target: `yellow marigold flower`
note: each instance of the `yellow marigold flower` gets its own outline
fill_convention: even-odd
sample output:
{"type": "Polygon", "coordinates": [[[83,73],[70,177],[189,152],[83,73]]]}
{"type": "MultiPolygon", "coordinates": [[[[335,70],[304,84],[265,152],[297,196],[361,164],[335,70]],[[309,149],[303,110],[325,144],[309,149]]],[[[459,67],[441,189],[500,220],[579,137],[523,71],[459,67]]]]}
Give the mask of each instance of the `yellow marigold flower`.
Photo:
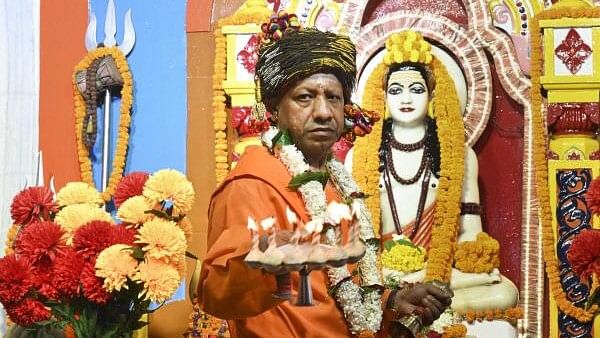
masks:
{"type": "Polygon", "coordinates": [[[500,245],[499,245],[498,241],[491,237],[486,232],[480,232],[477,236],[475,241],[467,241],[457,244],[457,248],[454,257],[454,266],[458,269],[464,272],[469,272],[478,273],[489,272],[500,265],[499,254],[500,245]]]}
{"type": "Polygon", "coordinates": [[[423,269],[425,260],[425,251],[417,247],[412,247],[408,245],[396,244],[389,251],[385,249],[381,256],[381,259],[383,267],[394,270],[404,272],[411,272],[423,269]]]}
{"type": "Polygon", "coordinates": [[[104,204],[103,200],[100,193],[96,189],[96,188],[84,182],[69,182],[61,189],[59,191],[56,197],[57,202],[59,206],[66,206],[76,204],[90,204],[100,206],[104,204]]]}
{"type": "Polygon", "coordinates": [[[154,218],[143,225],[138,231],[136,243],[143,244],[142,250],[146,252],[146,258],[162,260],[168,263],[172,263],[176,264],[184,258],[186,247],[186,241],[184,233],[174,222],[159,218],[154,218]]]}
{"type": "Polygon", "coordinates": [[[131,249],[128,245],[122,244],[116,244],[104,249],[98,256],[96,262],[96,276],[104,279],[103,287],[108,291],[111,292],[115,290],[119,291],[123,288],[127,288],[126,282],[128,278],[132,279],[137,270],[138,265],[138,261],[131,256],[131,249]]]}
{"type": "Polygon", "coordinates": [[[143,195],[151,201],[153,205],[161,203],[168,200],[172,202],[174,210],[176,214],[185,214],[191,209],[194,199],[194,192],[192,184],[186,178],[182,173],[172,169],[163,169],[151,175],[144,186],[143,195]]]}
{"type": "Polygon", "coordinates": [[[161,261],[151,259],[139,264],[138,271],[133,278],[133,280],[143,283],[145,299],[149,299],[158,303],[166,301],[178,288],[181,279],[176,269],[172,266],[161,261]]]}
{"type": "Polygon", "coordinates": [[[67,244],[71,244],[73,233],[79,228],[89,222],[95,220],[114,222],[110,214],[108,213],[102,208],[88,204],[73,204],[65,207],[60,211],[57,214],[54,221],[60,225],[65,229],[67,238],[67,244]]]}
{"type": "Polygon", "coordinates": [[[444,329],[444,333],[442,335],[443,338],[461,338],[466,336],[467,332],[467,330],[465,326],[461,324],[454,324],[450,326],[449,326],[444,329]]]}
{"type": "Polygon", "coordinates": [[[117,212],[117,217],[124,222],[134,224],[140,224],[144,223],[148,221],[154,217],[154,215],[150,213],[145,213],[146,211],[151,209],[151,205],[145,197],[141,196],[134,196],[129,198],[124,202],[122,203],[117,212]]]}

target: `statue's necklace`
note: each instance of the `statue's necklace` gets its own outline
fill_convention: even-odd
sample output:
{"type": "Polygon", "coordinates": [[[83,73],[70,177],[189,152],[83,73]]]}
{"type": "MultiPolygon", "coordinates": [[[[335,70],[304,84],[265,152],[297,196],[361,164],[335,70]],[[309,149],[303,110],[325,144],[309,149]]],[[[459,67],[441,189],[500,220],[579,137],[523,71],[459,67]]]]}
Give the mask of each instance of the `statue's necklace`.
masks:
{"type": "Polygon", "coordinates": [[[398,234],[403,233],[399,219],[390,178],[390,172],[399,184],[407,185],[415,183],[425,170],[424,180],[422,181],[418,207],[412,232],[408,235],[410,239],[414,238],[419,228],[421,219],[425,204],[431,175],[430,164],[427,148],[423,149],[423,154],[420,166],[415,176],[407,181],[403,179],[396,173],[392,155],[392,148],[407,152],[415,151],[419,149],[424,148],[425,144],[426,134],[422,140],[412,144],[405,144],[399,143],[391,134],[386,152],[385,161],[387,162],[383,173],[385,185],[395,228],[398,234]]]}
{"type": "Polygon", "coordinates": [[[415,143],[409,144],[405,144],[398,142],[391,134],[390,137],[386,154],[386,160],[387,164],[386,168],[388,168],[395,180],[399,183],[403,185],[410,185],[415,183],[422,175],[426,167],[427,162],[427,149],[425,146],[426,135],[424,135],[423,139],[415,143]],[[392,152],[392,148],[404,152],[412,152],[418,150],[423,149],[423,152],[420,165],[416,173],[412,178],[406,179],[402,178],[397,172],[394,164],[392,152]]]}

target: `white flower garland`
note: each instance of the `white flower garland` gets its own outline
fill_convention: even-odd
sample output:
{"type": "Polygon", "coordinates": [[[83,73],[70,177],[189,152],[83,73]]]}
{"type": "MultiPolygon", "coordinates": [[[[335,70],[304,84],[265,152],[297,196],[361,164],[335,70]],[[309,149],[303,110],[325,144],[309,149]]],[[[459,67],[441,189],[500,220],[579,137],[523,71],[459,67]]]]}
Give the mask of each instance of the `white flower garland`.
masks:
{"type": "MultiPolygon", "coordinates": [[[[353,207],[358,208],[357,215],[360,227],[359,236],[366,246],[366,252],[364,256],[358,263],[358,269],[362,282],[362,288],[353,282],[347,267],[336,268],[332,267],[328,268],[329,285],[334,286],[338,285],[335,295],[336,301],[341,308],[353,334],[357,334],[366,331],[378,332],[382,320],[381,297],[377,287],[382,285],[381,277],[377,268],[377,258],[378,246],[377,242],[372,240],[375,236],[370,215],[362,199],[356,198],[353,207]],[[373,287],[366,290],[365,287],[373,287]]],[[[297,188],[302,196],[307,210],[312,220],[323,221],[326,217],[327,203],[325,194],[322,184],[317,181],[310,181],[297,188]]],[[[347,200],[352,194],[360,191],[351,176],[340,162],[333,160],[329,160],[326,165],[328,171],[336,187],[347,200]]],[[[292,177],[303,173],[310,168],[303,155],[295,145],[284,145],[279,153],[279,160],[285,165],[292,177]]],[[[262,135],[263,143],[270,148],[274,147],[271,141],[278,131],[276,127],[273,127],[262,135]]],[[[326,242],[330,245],[338,245],[338,238],[333,227],[329,227],[326,231],[326,242]]]]}

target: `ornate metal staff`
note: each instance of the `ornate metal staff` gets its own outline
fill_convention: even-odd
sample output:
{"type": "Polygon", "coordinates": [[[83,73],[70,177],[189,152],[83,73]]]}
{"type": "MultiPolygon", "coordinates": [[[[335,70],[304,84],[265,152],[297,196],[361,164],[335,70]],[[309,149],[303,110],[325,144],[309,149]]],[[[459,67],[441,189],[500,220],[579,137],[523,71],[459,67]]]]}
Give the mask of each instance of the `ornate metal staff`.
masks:
{"type": "MultiPolygon", "coordinates": [[[[102,153],[101,191],[106,191],[108,184],[108,164],[111,130],[110,126],[111,114],[111,91],[123,86],[124,80],[121,75],[113,57],[105,56],[94,61],[88,69],[80,71],[76,75],[78,88],[85,99],[88,113],[84,119],[82,133],[83,142],[91,155],[96,138],[97,130],[96,123],[97,119],[95,110],[97,105],[98,95],[104,93],[104,123],[102,153]]],[[[107,8],[105,23],[105,40],[100,44],[96,43],[96,18],[94,13],[90,13],[90,21],[87,28],[85,39],[86,49],[90,52],[100,47],[113,47],[117,45],[115,40],[116,26],[114,0],[109,0],[107,8]]],[[[123,42],[117,47],[126,57],[132,49],[135,42],[135,33],[131,18],[131,8],[125,13],[124,26],[125,30],[123,42]]]]}

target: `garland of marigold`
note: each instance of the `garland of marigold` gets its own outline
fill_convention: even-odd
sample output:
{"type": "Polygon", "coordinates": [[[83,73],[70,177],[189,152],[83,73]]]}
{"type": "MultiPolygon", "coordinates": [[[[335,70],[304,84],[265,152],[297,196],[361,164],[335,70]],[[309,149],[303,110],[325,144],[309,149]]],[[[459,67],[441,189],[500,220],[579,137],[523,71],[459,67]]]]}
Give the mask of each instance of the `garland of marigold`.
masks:
{"type": "MultiPolygon", "coordinates": [[[[428,253],[425,281],[432,281],[436,280],[449,283],[452,269],[453,254],[457,238],[460,216],[460,204],[462,184],[464,169],[464,129],[459,107],[457,95],[454,84],[443,64],[435,56],[429,65],[436,80],[436,96],[444,99],[433,100],[440,144],[441,159],[439,184],[430,249],[428,253]]],[[[378,152],[373,150],[379,148],[381,142],[383,121],[378,121],[373,127],[371,135],[357,140],[354,146],[353,165],[353,172],[358,184],[370,196],[366,202],[373,216],[374,229],[378,235],[381,227],[380,214],[379,181],[379,159],[378,152]]],[[[381,112],[385,110],[384,91],[382,85],[384,76],[387,69],[384,63],[378,65],[369,78],[366,85],[363,97],[363,105],[366,109],[381,112]]]]}
{"type": "Polygon", "coordinates": [[[541,91],[542,62],[543,56],[541,52],[543,49],[539,21],[546,19],[561,19],[566,17],[575,18],[600,18],[600,8],[575,9],[571,8],[552,8],[536,15],[532,21],[531,36],[531,78],[532,84],[531,88],[533,143],[533,160],[535,169],[536,186],[540,209],[540,219],[542,227],[542,237],[543,255],[551,292],[559,309],[564,313],[584,323],[592,320],[598,311],[598,305],[594,305],[588,310],[578,307],[568,300],[560,282],[558,263],[556,255],[549,196],[548,179],[548,172],[546,158],[546,135],[545,128],[542,118],[542,107],[543,101],[541,91]]]}
{"type": "Polygon", "coordinates": [[[107,186],[105,191],[101,193],[103,200],[107,202],[111,199],[118,184],[122,176],[127,152],[131,119],[130,112],[133,100],[132,89],[132,78],[125,55],[116,47],[100,47],[89,52],[75,67],[72,80],[75,104],[75,114],[76,136],[79,162],[82,181],[94,186],[92,171],[92,165],[87,147],[84,145],[81,131],[83,130],[83,122],[86,111],[86,106],[84,96],[78,91],[76,76],[78,72],[86,70],[96,60],[109,56],[113,58],[123,82],[121,93],[121,97],[119,127],[117,143],[111,171],[107,186]]]}
{"type": "Polygon", "coordinates": [[[227,56],[227,47],[226,38],[222,31],[222,27],[228,25],[242,25],[252,23],[258,23],[266,21],[269,17],[270,13],[268,9],[264,4],[251,6],[247,2],[242,8],[232,16],[219,20],[215,32],[215,55],[213,79],[213,120],[215,135],[215,172],[217,184],[221,183],[228,174],[229,170],[227,134],[227,123],[226,96],[222,84],[226,78],[227,56]]]}
{"type": "Polygon", "coordinates": [[[459,271],[470,273],[490,273],[494,268],[498,268],[500,265],[500,259],[499,255],[500,245],[498,241],[484,232],[480,232],[474,241],[466,241],[457,244],[454,256],[454,265],[459,271]]]}
{"type": "Polygon", "coordinates": [[[463,313],[458,314],[465,319],[470,324],[476,321],[481,321],[485,320],[489,321],[498,320],[504,320],[509,322],[514,325],[517,321],[517,320],[522,318],[524,313],[522,307],[512,307],[512,308],[478,311],[469,310],[463,313]]]}

